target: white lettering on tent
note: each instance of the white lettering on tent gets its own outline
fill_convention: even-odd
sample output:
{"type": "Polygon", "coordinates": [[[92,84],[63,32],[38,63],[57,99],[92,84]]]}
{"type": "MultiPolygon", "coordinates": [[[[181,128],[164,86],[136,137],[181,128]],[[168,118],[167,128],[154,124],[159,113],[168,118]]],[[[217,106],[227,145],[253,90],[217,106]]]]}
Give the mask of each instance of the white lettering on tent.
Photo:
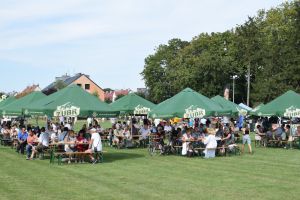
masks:
{"type": "Polygon", "coordinates": [[[152,110],[150,108],[144,107],[141,105],[139,105],[135,107],[134,111],[134,115],[146,115],[152,110]]]}
{"type": "Polygon", "coordinates": [[[185,110],[184,116],[182,117],[187,118],[200,118],[204,117],[206,113],[205,110],[206,109],[199,108],[195,106],[191,105],[193,106],[191,106],[186,109],[185,110]]]}
{"type": "Polygon", "coordinates": [[[80,108],[78,107],[73,106],[72,103],[69,102],[65,104],[57,107],[57,110],[54,111],[54,116],[57,117],[61,116],[68,117],[75,117],[79,115],[80,113],[80,108]]]}
{"type": "Polygon", "coordinates": [[[284,114],[284,117],[290,117],[288,118],[296,117],[300,117],[300,109],[298,108],[296,108],[292,106],[288,108],[287,108],[284,114]]]}

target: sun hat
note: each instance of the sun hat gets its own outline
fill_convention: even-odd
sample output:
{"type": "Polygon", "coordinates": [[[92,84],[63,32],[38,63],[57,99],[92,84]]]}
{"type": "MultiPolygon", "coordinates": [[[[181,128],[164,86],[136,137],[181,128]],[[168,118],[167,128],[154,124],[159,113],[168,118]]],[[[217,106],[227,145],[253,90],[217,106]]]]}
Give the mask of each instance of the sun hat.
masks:
{"type": "Polygon", "coordinates": [[[207,128],[207,133],[210,135],[215,135],[216,134],[216,130],[213,128],[207,128]]]}

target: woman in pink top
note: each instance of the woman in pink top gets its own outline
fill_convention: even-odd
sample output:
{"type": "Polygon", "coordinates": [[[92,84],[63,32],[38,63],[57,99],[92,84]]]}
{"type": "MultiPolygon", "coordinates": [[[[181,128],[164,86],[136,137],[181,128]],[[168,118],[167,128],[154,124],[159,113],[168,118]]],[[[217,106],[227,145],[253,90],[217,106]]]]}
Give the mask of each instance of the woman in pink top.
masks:
{"type": "Polygon", "coordinates": [[[30,129],[29,132],[29,134],[27,138],[27,144],[26,148],[27,156],[26,160],[30,160],[28,159],[32,160],[33,158],[32,150],[33,146],[37,144],[38,142],[38,138],[35,134],[35,131],[32,129],[30,129]]]}

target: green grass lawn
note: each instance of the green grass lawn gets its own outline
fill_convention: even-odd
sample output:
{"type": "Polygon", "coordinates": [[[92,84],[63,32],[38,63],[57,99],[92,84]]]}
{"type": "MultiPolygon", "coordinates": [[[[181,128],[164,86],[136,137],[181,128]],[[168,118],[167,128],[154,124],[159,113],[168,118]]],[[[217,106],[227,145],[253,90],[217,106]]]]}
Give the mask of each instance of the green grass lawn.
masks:
{"type": "Polygon", "coordinates": [[[57,164],[50,165],[48,160],[42,160],[26,161],[24,156],[19,155],[9,148],[0,146],[0,200],[11,199],[93,199],[163,199],[298,199],[300,195],[300,150],[294,150],[257,148],[254,155],[245,154],[241,156],[221,157],[209,160],[198,158],[188,158],[177,156],[149,156],[146,149],[118,150],[106,147],[105,163],[95,165],[87,164],[75,164],[58,166],[57,164]]]}

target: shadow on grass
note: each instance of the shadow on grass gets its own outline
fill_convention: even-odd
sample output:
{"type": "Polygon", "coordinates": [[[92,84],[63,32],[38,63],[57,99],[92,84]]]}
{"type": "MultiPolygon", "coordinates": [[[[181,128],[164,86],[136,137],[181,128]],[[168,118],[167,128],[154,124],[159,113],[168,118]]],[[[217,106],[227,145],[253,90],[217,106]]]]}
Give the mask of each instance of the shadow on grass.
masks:
{"type": "Polygon", "coordinates": [[[120,160],[127,160],[140,158],[145,157],[145,155],[133,153],[134,152],[111,152],[107,153],[104,153],[104,163],[109,163],[114,162],[120,160]]]}

